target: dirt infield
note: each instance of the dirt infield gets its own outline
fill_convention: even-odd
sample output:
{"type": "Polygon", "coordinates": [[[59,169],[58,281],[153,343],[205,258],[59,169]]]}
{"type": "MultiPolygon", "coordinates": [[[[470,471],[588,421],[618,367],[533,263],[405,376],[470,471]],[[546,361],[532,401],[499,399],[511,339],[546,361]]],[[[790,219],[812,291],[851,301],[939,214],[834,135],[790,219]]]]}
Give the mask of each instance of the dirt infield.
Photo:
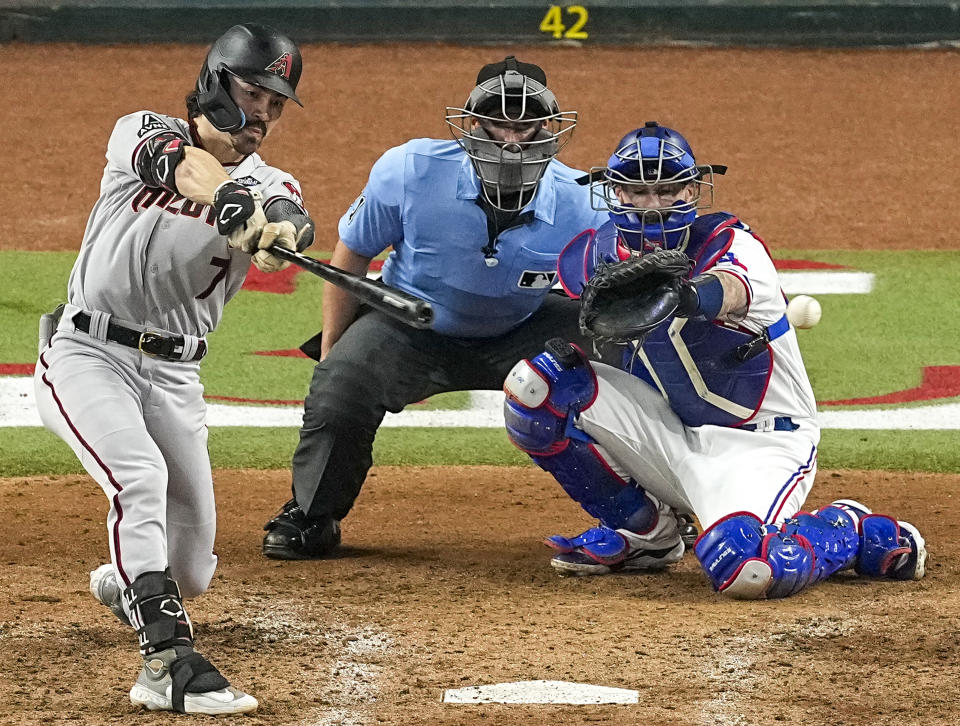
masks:
{"type": "MultiPolygon", "coordinates": [[[[552,574],[542,536],[580,531],[588,522],[547,475],[533,469],[455,468],[376,468],[346,524],[343,557],[326,562],[278,563],[260,557],[261,527],[289,491],[288,472],[217,471],[220,567],[210,592],[190,605],[200,645],[237,685],[259,697],[263,708],[241,723],[364,725],[670,724],[741,726],[787,723],[810,725],[954,724],[960,716],[960,589],[958,585],[958,476],[821,471],[810,502],[813,507],[842,494],[916,523],[932,545],[929,575],[922,583],[873,582],[842,576],[787,601],[736,603],[714,596],[692,556],[662,575],[566,580],[552,574]],[[637,706],[466,706],[440,703],[446,688],[535,679],[587,682],[639,690],[637,706]]],[[[263,156],[299,177],[318,228],[318,248],[333,247],[336,220],[363,186],[370,165],[386,148],[417,136],[447,137],[442,107],[463,102],[480,65],[512,53],[543,65],[563,106],[581,110],[581,125],[562,159],[580,167],[603,162],[621,133],[652,118],[685,131],[702,161],[729,164],[731,174],[720,179],[719,206],[739,212],[774,249],[953,249],[960,224],[960,205],[944,204],[936,189],[960,163],[956,132],[960,54],[946,51],[793,51],[458,48],[439,46],[307,47],[300,94],[308,109],[290,108],[263,156]]],[[[87,593],[87,572],[106,559],[105,498],[88,477],[0,480],[0,724],[128,723],[134,710],[125,697],[138,666],[134,637],[87,593]]],[[[178,115],[203,56],[199,46],[85,47],[12,45],[0,46],[0,61],[13,70],[0,120],[6,140],[0,198],[8,233],[0,238],[0,249],[76,250],[98,188],[107,136],[117,116],[144,108],[178,115]]],[[[171,723],[170,716],[142,715],[137,723],[171,723]]]]}
{"type": "MultiPolygon", "coordinates": [[[[955,724],[960,714],[955,685],[960,677],[960,594],[957,587],[959,546],[949,527],[960,517],[955,477],[823,471],[817,487],[817,503],[849,495],[914,521],[934,544],[929,576],[919,583],[876,582],[841,576],[788,601],[734,603],[713,594],[692,555],[664,574],[561,580],[547,564],[551,552],[537,541],[549,533],[578,531],[586,520],[547,475],[534,469],[377,468],[371,473],[357,508],[345,522],[345,547],[339,560],[292,563],[267,562],[259,553],[260,527],[290,486],[286,472],[222,471],[216,477],[221,523],[216,547],[222,561],[210,592],[188,605],[197,625],[198,643],[229,676],[262,700],[261,711],[241,723],[374,725],[573,724],[705,724],[955,724]],[[639,690],[640,705],[590,706],[453,705],[440,703],[445,688],[538,679],[594,683],[639,690]]],[[[0,580],[5,584],[0,609],[0,723],[28,725],[67,721],[89,724],[119,723],[135,711],[125,697],[138,666],[134,635],[88,595],[86,572],[106,558],[104,496],[86,477],[0,481],[0,580]]],[[[144,715],[137,723],[169,723],[170,716],[144,715]]]]}
{"type": "MultiPolygon", "coordinates": [[[[960,223],[960,206],[943,204],[934,190],[960,163],[960,148],[955,141],[960,104],[954,81],[960,74],[960,53],[948,51],[816,51],[575,48],[388,46],[309,46],[304,49],[304,75],[298,90],[307,108],[289,107],[276,133],[264,146],[264,157],[299,177],[309,209],[318,222],[318,247],[333,247],[337,220],[361,190],[372,164],[386,148],[423,135],[449,139],[442,109],[464,102],[480,66],[510,53],[542,64],[562,106],[580,111],[580,123],[561,159],[580,168],[605,162],[618,138],[649,119],[679,128],[692,143],[699,161],[730,165],[730,174],[719,179],[718,206],[740,213],[773,248],[953,248],[960,223]]],[[[85,46],[8,44],[0,47],[0,63],[17,71],[4,79],[9,103],[0,106],[0,125],[6,139],[0,188],[4,219],[17,233],[0,236],[0,249],[76,249],[99,186],[106,140],[117,116],[143,109],[182,115],[184,95],[192,88],[204,54],[201,46],[85,46]]]]}

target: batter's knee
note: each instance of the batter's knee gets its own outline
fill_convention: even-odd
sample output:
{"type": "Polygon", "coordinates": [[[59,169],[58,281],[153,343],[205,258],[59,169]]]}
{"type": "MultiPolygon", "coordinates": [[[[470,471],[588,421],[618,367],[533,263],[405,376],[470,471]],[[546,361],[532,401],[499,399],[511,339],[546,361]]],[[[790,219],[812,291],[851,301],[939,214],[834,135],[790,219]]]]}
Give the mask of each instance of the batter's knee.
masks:
{"type": "Polygon", "coordinates": [[[208,589],[218,562],[217,556],[211,552],[201,558],[195,556],[187,561],[171,559],[169,569],[172,579],[176,581],[184,598],[196,597],[204,593],[208,589]]]}

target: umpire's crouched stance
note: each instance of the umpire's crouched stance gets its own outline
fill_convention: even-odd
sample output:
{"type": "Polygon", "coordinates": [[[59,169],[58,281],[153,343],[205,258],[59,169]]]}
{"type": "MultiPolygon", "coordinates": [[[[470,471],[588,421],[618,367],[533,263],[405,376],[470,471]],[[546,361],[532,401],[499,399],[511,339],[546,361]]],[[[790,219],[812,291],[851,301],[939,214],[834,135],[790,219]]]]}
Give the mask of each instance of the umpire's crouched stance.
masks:
{"type": "Polygon", "coordinates": [[[384,282],[429,300],[436,310],[433,330],[413,330],[379,312],[362,309],[350,294],[330,284],[324,291],[323,332],[316,355],[319,359],[305,403],[304,422],[292,464],[293,497],[265,527],[264,555],[283,560],[326,556],[340,543],[340,522],[350,510],[372,463],[372,443],[386,411],[399,412],[407,405],[444,391],[484,389],[498,390],[515,361],[538,353],[547,339],[559,335],[579,340],[576,301],[548,294],[555,280],[557,258],[565,243],[582,230],[600,225],[603,216],[591,208],[588,191],[574,182],[579,173],[554,159],[576,124],[576,112],[562,112],[541,68],[509,58],[483,67],[463,108],[448,108],[446,118],[456,140],[416,139],[386,152],[374,166],[365,189],[341,219],[332,265],[357,273],[365,272],[376,255],[393,246],[382,272],[384,282]]]}

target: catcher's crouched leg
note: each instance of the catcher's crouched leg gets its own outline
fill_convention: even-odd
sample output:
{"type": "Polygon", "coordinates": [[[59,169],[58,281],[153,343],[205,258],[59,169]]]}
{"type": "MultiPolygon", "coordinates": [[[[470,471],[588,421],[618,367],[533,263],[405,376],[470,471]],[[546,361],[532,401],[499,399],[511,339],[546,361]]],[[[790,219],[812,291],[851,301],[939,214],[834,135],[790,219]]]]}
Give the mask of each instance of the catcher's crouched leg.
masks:
{"type": "Polygon", "coordinates": [[[519,362],[509,374],[504,386],[507,396],[505,403],[506,428],[513,443],[530,455],[537,465],[552,474],[565,491],[591,515],[600,520],[600,525],[572,538],[556,535],[547,539],[545,544],[559,551],[550,564],[563,575],[596,575],[621,570],[659,569],[681,558],[685,549],[677,519],[670,508],[660,503],[633,482],[615,473],[591,438],[573,425],[577,415],[592,404],[598,394],[595,373],[580,349],[559,339],[548,341],[546,351],[532,359],[519,362]]]}
{"type": "Polygon", "coordinates": [[[132,703],[149,709],[214,715],[252,712],[259,705],[255,698],[234,688],[205,657],[194,650],[192,624],[184,608],[177,584],[164,572],[143,572],[123,593],[124,603],[137,634],[140,652],[144,659],[143,667],[129,695],[132,703]]]}

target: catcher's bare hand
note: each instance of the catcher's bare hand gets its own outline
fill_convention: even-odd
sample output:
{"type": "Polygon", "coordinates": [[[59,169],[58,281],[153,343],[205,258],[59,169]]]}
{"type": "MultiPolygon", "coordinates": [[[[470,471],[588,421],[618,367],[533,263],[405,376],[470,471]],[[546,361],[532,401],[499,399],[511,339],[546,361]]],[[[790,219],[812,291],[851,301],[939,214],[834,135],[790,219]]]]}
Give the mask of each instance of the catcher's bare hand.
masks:
{"type": "Polygon", "coordinates": [[[580,297],[579,327],[582,333],[602,341],[627,342],[640,339],[674,314],[681,302],[681,281],[689,274],[692,263],[685,253],[675,250],[660,250],[610,265],[601,265],[587,283],[580,297]]]}

